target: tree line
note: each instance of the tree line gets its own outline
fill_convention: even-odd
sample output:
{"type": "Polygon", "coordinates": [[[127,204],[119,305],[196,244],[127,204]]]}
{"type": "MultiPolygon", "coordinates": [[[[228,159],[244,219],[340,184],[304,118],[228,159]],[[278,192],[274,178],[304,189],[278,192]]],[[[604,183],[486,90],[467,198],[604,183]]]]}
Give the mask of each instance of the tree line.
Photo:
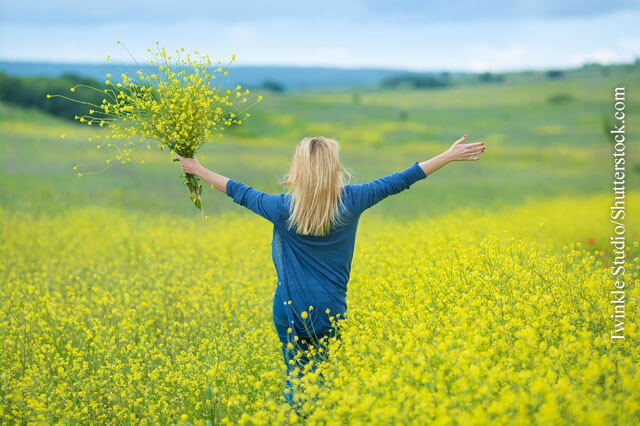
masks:
{"type": "Polygon", "coordinates": [[[80,84],[90,85],[102,91],[107,87],[92,79],[83,77],[68,73],[58,77],[47,77],[43,76],[33,77],[19,77],[0,72],[0,101],[27,108],[36,108],[65,119],[74,120],[76,115],[89,115],[89,106],[57,97],[47,98],[47,94],[58,94],[98,105],[102,104],[105,94],[88,88],[82,87],[77,88],[75,92],[71,92],[70,88],[80,84]]]}

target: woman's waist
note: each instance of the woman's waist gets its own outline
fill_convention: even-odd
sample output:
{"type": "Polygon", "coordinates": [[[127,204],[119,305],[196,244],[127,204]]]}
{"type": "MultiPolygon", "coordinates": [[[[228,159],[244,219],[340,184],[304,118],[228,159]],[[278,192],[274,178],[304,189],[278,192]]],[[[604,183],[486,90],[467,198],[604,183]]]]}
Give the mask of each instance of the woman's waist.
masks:
{"type": "Polygon", "coordinates": [[[332,294],[325,292],[317,292],[305,293],[293,292],[287,295],[281,284],[276,290],[274,297],[277,303],[281,303],[290,305],[294,313],[294,317],[300,317],[305,312],[316,317],[320,314],[329,317],[338,314],[345,314],[347,310],[346,298],[338,294],[332,294]]]}
{"type": "Polygon", "coordinates": [[[327,303],[334,302],[341,302],[346,301],[346,291],[339,288],[333,288],[324,286],[302,285],[297,284],[291,285],[286,285],[279,280],[276,287],[276,292],[284,296],[288,296],[290,300],[295,301],[309,300],[311,299],[327,303]]]}

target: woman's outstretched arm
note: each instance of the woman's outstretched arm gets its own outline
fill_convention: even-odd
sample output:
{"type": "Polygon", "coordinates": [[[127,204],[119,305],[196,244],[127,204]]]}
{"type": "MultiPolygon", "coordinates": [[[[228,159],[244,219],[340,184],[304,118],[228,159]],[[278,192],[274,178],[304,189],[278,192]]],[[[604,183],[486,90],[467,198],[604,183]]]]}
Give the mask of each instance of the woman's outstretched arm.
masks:
{"type": "Polygon", "coordinates": [[[462,144],[467,139],[467,135],[464,136],[452,144],[452,146],[446,151],[428,160],[418,163],[427,176],[429,175],[448,163],[452,161],[475,161],[479,159],[478,155],[484,152],[484,147],[483,142],[481,142],[462,144]]]}
{"type": "Polygon", "coordinates": [[[237,203],[245,207],[275,224],[281,220],[283,194],[274,194],[266,193],[224,176],[207,169],[199,163],[197,159],[182,157],[176,154],[184,173],[195,174],[205,181],[233,199],[237,203]]]}
{"type": "Polygon", "coordinates": [[[230,179],[227,177],[214,172],[202,166],[196,158],[188,158],[182,157],[176,154],[176,158],[180,159],[180,165],[184,173],[197,175],[206,182],[225,194],[227,194],[226,189],[227,183],[230,179]]]}
{"type": "Polygon", "coordinates": [[[414,183],[426,177],[451,161],[476,160],[480,158],[476,156],[484,151],[483,142],[464,144],[460,143],[466,140],[466,134],[464,136],[452,144],[448,150],[430,159],[420,163],[416,161],[412,166],[402,171],[392,173],[372,181],[360,184],[350,185],[355,205],[355,210],[360,213],[376,204],[387,197],[407,189],[414,183]]]}

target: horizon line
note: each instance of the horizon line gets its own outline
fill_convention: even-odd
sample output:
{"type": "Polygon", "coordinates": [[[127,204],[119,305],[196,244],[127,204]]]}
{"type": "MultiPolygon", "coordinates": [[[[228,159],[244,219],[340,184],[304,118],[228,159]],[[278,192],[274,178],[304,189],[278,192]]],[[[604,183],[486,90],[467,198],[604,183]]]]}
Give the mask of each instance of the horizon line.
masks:
{"type": "MultiPolygon", "coordinates": [[[[233,67],[240,68],[297,68],[320,69],[348,71],[390,71],[416,73],[437,73],[476,74],[491,73],[495,74],[510,73],[537,72],[551,70],[561,70],[566,71],[595,65],[604,66],[619,66],[632,65],[640,61],[640,56],[636,56],[635,60],[628,62],[616,62],[604,63],[601,61],[594,61],[584,62],[580,65],[550,66],[532,67],[505,69],[498,71],[484,71],[441,69],[424,69],[420,70],[407,68],[386,68],[382,66],[354,66],[350,67],[338,65],[325,65],[279,64],[247,64],[243,65],[237,64],[233,67]]],[[[56,61],[44,59],[40,60],[24,59],[9,59],[0,57],[0,62],[5,62],[31,64],[85,65],[94,66],[119,65],[129,66],[134,67],[138,65],[134,62],[127,63],[121,62],[117,64],[112,62],[103,61],[99,62],[69,61],[56,61]]],[[[144,66],[152,66],[151,64],[145,63],[144,66]]]]}

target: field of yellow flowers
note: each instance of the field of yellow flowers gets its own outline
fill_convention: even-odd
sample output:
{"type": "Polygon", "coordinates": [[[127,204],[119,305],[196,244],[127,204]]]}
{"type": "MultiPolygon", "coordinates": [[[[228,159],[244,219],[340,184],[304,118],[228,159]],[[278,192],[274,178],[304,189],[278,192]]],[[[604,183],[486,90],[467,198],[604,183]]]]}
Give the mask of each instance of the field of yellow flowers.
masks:
{"type": "MultiPolygon", "coordinates": [[[[321,367],[325,380],[323,388],[309,383],[306,425],[430,424],[604,424],[631,425],[640,422],[640,343],[638,329],[638,223],[629,222],[627,265],[627,317],[624,342],[611,343],[609,248],[608,196],[551,199],[546,204],[527,204],[489,213],[467,208],[436,217],[419,216],[407,223],[372,215],[361,219],[348,296],[349,311],[341,346],[332,345],[331,362],[321,367]],[[574,212],[590,212],[577,221],[574,212]]],[[[302,420],[286,410],[283,398],[284,368],[270,311],[276,280],[270,252],[271,225],[259,216],[226,212],[203,222],[99,207],[77,208],[51,216],[2,210],[0,340],[0,424],[249,424],[263,425],[282,424],[288,415],[294,425],[302,420]]],[[[628,204],[639,205],[640,193],[633,193],[628,204]]]]}

